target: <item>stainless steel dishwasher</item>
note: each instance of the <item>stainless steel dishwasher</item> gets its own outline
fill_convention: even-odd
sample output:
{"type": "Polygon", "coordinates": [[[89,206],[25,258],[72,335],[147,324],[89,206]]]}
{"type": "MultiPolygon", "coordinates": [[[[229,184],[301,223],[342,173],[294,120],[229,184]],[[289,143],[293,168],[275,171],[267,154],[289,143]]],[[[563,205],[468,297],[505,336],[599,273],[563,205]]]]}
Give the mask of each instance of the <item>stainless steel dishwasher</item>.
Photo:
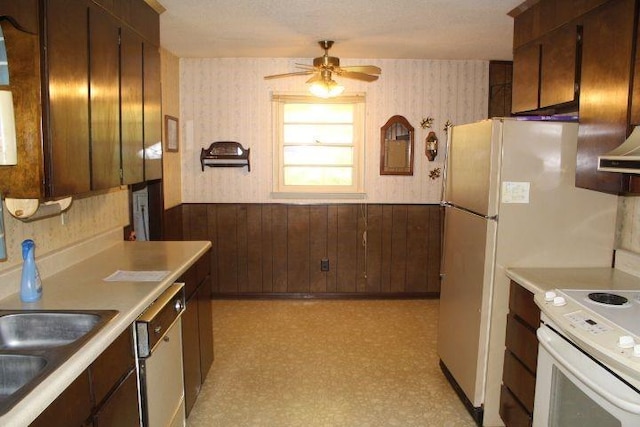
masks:
{"type": "Polygon", "coordinates": [[[136,341],[140,384],[142,424],[146,427],[183,427],[185,422],[181,327],[181,316],[185,308],[184,283],[174,283],[146,309],[136,320],[136,341]]]}

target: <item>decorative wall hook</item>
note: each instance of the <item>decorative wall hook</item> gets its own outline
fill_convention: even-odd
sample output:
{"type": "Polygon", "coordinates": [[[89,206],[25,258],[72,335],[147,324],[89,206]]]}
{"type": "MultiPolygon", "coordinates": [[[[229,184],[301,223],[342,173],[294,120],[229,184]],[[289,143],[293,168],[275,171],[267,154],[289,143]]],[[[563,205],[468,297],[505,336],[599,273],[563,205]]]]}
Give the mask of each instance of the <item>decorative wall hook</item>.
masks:
{"type": "Polygon", "coordinates": [[[435,119],[429,116],[427,118],[423,118],[420,123],[420,124],[423,129],[430,128],[433,123],[434,120],[435,119]]]}
{"type": "Polygon", "coordinates": [[[443,127],[444,132],[448,134],[449,128],[453,126],[453,124],[448,118],[446,122],[445,121],[444,129],[443,127]]]}
{"type": "Polygon", "coordinates": [[[429,161],[434,161],[437,154],[438,148],[438,140],[434,131],[430,131],[425,140],[425,154],[429,161]]]}
{"type": "Polygon", "coordinates": [[[434,180],[440,177],[441,173],[441,168],[435,168],[429,172],[429,178],[432,180],[434,180]]]}

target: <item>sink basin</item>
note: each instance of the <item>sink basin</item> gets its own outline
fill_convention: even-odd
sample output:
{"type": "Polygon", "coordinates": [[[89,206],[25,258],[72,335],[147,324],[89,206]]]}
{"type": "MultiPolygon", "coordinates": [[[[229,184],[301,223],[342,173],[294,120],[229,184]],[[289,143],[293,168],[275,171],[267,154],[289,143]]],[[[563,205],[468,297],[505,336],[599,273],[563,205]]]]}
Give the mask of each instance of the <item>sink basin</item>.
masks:
{"type": "Polygon", "coordinates": [[[3,375],[0,375],[0,399],[10,396],[33,379],[44,370],[47,364],[47,361],[44,356],[12,354],[0,354],[0,371],[3,375]]]}
{"type": "Polygon", "coordinates": [[[11,349],[27,349],[62,346],[74,342],[88,333],[100,322],[102,316],[92,313],[68,312],[21,312],[0,316],[0,350],[11,349]]]}
{"type": "Polygon", "coordinates": [[[118,311],[108,310],[35,310],[31,311],[11,310],[0,310],[0,415],[6,413],[76,352],[93,336],[116,315],[118,311]]]}

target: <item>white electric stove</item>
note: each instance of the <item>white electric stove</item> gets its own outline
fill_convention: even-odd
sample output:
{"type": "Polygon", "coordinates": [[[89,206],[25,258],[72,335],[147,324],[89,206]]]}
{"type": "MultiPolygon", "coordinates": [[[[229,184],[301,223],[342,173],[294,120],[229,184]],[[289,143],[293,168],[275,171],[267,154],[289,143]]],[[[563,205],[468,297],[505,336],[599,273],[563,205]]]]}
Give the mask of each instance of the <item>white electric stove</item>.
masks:
{"type": "Polygon", "coordinates": [[[542,311],[545,322],[558,329],[576,343],[581,350],[622,374],[624,379],[640,390],[640,291],[624,290],[571,290],[556,290],[536,295],[536,302],[542,311]]]}
{"type": "Polygon", "coordinates": [[[566,289],[537,294],[534,299],[541,309],[541,325],[537,332],[539,344],[533,420],[533,427],[634,427],[640,425],[640,291],[599,291],[566,289]]]}

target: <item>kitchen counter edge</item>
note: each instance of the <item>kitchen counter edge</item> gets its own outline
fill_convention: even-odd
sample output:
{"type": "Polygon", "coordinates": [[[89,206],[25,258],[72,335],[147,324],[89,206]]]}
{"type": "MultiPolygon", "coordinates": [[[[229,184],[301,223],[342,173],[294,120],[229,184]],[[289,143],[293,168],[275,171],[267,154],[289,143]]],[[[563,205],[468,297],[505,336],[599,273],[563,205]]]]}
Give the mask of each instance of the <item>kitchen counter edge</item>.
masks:
{"type": "Polygon", "coordinates": [[[506,275],[511,279],[526,289],[535,294],[554,289],[577,289],[610,290],[640,289],[640,278],[617,269],[606,267],[593,267],[581,268],[506,268],[506,275]]]}
{"type": "Polygon", "coordinates": [[[52,402],[129,326],[168,287],[212,247],[210,241],[174,241],[128,242],[124,241],[116,243],[86,260],[67,268],[43,281],[43,297],[39,302],[27,304],[21,302],[17,293],[0,300],[0,309],[49,310],[75,309],[80,310],[117,310],[118,314],[101,330],[7,413],[0,417],[0,425],[11,426],[27,426],[52,402]],[[163,280],[152,282],[106,282],[102,280],[116,270],[147,271],[169,271],[163,280]]]}

